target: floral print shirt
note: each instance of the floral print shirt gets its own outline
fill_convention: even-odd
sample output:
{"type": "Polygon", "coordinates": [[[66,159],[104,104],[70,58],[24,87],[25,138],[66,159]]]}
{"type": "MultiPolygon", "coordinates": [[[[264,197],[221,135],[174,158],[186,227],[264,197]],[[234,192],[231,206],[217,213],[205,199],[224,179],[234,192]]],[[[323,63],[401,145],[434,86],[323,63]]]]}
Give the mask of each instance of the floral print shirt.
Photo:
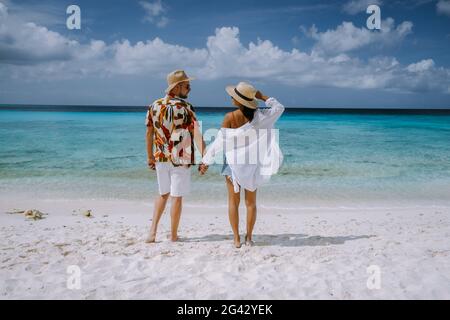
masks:
{"type": "Polygon", "coordinates": [[[166,97],[156,100],[149,106],[145,122],[147,127],[154,127],[153,152],[156,162],[171,162],[176,166],[194,164],[194,127],[197,120],[192,105],[178,97],[167,95],[166,97]]]}

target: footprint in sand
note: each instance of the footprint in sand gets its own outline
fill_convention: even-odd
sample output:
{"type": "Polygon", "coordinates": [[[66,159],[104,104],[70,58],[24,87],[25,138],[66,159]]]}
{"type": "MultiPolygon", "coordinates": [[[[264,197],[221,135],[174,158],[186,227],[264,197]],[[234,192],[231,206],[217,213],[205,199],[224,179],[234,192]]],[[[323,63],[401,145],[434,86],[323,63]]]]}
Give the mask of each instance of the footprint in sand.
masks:
{"type": "Polygon", "coordinates": [[[161,255],[169,257],[173,257],[175,254],[176,253],[170,250],[165,250],[167,251],[161,251],[161,255]]]}

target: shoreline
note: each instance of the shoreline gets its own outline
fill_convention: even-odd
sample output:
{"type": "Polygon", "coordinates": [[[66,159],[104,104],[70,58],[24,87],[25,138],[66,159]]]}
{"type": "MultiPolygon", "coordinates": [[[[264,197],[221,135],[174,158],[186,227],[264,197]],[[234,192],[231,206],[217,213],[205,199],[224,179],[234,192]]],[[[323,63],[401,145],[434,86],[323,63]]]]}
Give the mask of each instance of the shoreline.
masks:
{"type": "MultiPolygon", "coordinates": [[[[283,199],[279,199],[278,201],[268,200],[259,194],[257,201],[258,208],[264,210],[279,210],[284,212],[301,213],[309,211],[313,212],[318,211],[324,212],[329,211],[343,211],[347,210],[354,211],[366,210],[370,211],[385,210],[425,210],[430,209],[443,210],[450,209],[450,200],[431,201],[417,200],[413,201],[403,199],[382,201],[376,200],[367,200],[351,201],[345,200],[295,201],[289,200],[282,205],[283,199]]],[[[34,206],[42,206],[46,207],[54,204],[58,209],[63,209],[62,204],[66,204],[65,209],[70,209],[74,210],[80,207],[88,207],[113,208],[120,205],[123,208],[141,206],[149,209],[152,215],[153,202],[157,193],[153,193],[146,199],[107,198],[103,197],[94,198],[78,197],[42,196],[31,199],[32,195],[26,194],[10,196],[5,194],[0,196],[0,213],[14,209],[29,209],[34,206]]],[[[228,208],[226,197],[211,200],[193,199],[189,196],[184,197],[183,202],[183,207],[191,210],[200,209],[199,213],[209,209],[218,209],[223,210],[228,208]]],[[[245,211],[245,202],[242,194],[241,200],[240,209],[245,211]]],[[[170,206],[170,199],[167,205],[170,206]]]]}

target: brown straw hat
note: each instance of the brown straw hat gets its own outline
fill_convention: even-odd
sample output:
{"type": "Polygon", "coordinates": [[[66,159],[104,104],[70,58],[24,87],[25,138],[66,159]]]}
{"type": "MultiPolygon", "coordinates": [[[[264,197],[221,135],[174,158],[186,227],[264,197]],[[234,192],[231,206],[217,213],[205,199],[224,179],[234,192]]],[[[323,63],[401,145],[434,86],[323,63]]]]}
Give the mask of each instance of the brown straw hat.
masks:
{"type": "Polygon", "coordinates": [[[193,80],[196,78],[189,78],[185,72],[184,70],[175,70],[167,75],[167,80],[168,86],[166,90],[166,93],[168,93],[178,84],[182,82],[191,81],[189,80],[193,80]]]}

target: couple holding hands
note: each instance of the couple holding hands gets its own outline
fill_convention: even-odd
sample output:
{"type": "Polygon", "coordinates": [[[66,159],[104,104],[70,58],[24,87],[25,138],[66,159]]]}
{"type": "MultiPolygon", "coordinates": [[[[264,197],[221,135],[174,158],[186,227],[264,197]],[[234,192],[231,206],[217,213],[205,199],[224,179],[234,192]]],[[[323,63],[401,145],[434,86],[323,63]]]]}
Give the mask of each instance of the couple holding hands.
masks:
{"type": "Polygon", "coordinates": [[[211,164],[216,163],[215,157],[223,152],[223,165],[221,173],[225,178],[228,195],[228,207],[229,219],[234,235],[234,246],[240,249],[239,220],[240,191],[244,188],[247,213],[247,227],[244,244],[253,246],[252,236],[257,214],[256,197],[257,188],[279,170],[282,160],[282,155],[272,128],[284,111],[284,107],[274,98],[266,96],[249,84],[241,81],[237,86],[227,86],[226,91],[237,109],[226,114],[220,131],[213,143],[209,145],[207,150],[200,131],[197,118],[193,106],[186,100],[191,89],[190,82],[194,78],[189,78],[183,70],[177,70],[170,73],[167,77],[168,86],[165,97],[157,100],[150,105],[146,118],[147,133],[146,137],[149,168],[156,171],[159,194],[155,200],[152,225],[146,242],[151,243],[155,242],[158,224],[167,204],[168,198],[172,197],[171,210],[171,241],[178,241],[177,233],[181,215],[183,197],[189,193],[191,180],[191,165],[195,164],[194,157],[194,142],[202,155],[202,161],[198,169],[201,175],[205,174],[211,164]],[[264,101],[267,109],[258,109],[258,100],[264,101]],[[253,161],[249,159],[257,156],[259,160],[253,161]]]}

